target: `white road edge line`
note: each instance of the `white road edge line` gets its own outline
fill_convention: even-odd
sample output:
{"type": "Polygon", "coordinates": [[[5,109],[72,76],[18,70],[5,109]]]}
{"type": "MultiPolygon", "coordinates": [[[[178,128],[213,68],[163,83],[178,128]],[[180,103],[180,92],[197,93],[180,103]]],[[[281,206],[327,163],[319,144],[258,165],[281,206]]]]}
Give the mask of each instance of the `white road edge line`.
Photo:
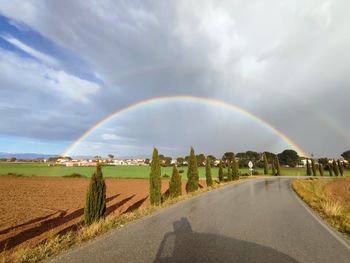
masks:
{"type": "Polygon", "coordinates": [[[296,179],[298,178],[296,178],[292,180],[290,180],[289,185],[290,189],[293,193],[293,195],[297,200],[314,219],[319,223],[335,238],[341,243],[348,249],[350,250],[350,245],[349,241],[338,232],[338,230],[337,230],[330,225],[308,206],[303,199],[299,197],[292,187],[292,181],[296,179]]]}

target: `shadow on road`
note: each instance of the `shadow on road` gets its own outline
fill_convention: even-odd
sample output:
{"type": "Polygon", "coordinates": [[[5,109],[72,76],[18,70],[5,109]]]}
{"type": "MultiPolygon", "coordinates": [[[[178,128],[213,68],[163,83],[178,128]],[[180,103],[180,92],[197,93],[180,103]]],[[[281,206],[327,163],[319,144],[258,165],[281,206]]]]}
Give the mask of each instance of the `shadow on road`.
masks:
{"type": "Polygon", "coordinates": [[[174,223],[173,222],[174,232],[165,234],[158,250],[156,258],[154,262],[253,262],[286,263],[284,262],[292,263],[299,262],[287,255],[277,251],[274,249],[253,243],[223,236],[213,234],[199,233],[194,232],[187,218],[182,218],[174,223]]]}

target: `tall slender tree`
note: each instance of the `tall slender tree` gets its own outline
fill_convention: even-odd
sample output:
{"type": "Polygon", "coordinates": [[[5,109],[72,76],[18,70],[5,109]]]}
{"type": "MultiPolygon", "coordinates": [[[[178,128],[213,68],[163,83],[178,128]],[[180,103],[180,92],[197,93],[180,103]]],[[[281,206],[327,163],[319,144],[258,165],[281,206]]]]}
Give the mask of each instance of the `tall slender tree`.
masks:
{"type": "Polygon", "coordinates": [[[264,175],[267,175],[268,173],[268,162],[267,157],[265,151],[263,154],[264,168],[264,175]]]}
{"type": "Polygon", "coordinates": [[[235,155],[233,155],[233,158],[231,163],[232,173],[232,179],[234,180],[238,180],[239,178],[239,165],[237,161],[236,160],[235,155]]]}
{"type": "Polygon", "coordinates": [[[173,170],[170,182],[169,183],[169,191],[170,197],[174,197],[181,196],[182,194],[182,185],[181,176],[178,171],[176,166],[174,164],[173,169],[173,170]]]}
{"type": "Polygon", "coordinates": [[[327,167],[329,172],[329,176],[331,176],[332,178],[333,174],[333,168],[331,164],[329,163],[328,162],[327,167]]]}
{"type": "Polygon", "coordinates": [[[275,156],[276,170],[276,175],[279,176],[281,175],[281,170],[279,160],[277,155],[275,156]]]}
{"type": "Polygon", "coordinates": [[[219,182],[223,182],[224,180],[223,166],[222,161],[220,161],[218,174],[219,180],[219,182]]]}
{"type": "Polygon", "coordinates": [[[317,172],[315,163],[314,159],[311,159],[311,164],[312,174],[313,176],[317,176],[317,172]]]}
{"type": "Polygon", "coordinates": [[[198,190],[199,179],[199,175],[198,171],[197,162],[196,156],[193,148],[191,146],[190,154],[188,162],[188,166],[187,175],[188,179],[187,186],[187,190],[188,192],[192,192],[198,190]]]}
{"type": "Polygon", "coordinates": [[[320,176],[324,176],[324,170],[322,162],[321,164],[320,162],[318,166],[319,170],[320,176]]]}
{"type": "Polygon", "coordinates": [[[276,175],[276,171],[274,162],[272,159],[271,166],[271,172],[274,177],[276,175]]]}
{"type": "Polygon", "coordinates": [[[105,217],[106,209],[106,185],[103,177],[101,165],[98,163],[95,173],[91,177],[86,197],[86,204],[84,210],[84,222],[89,225],[98,220],[105,217]]]}
{"type": "Polygon", "coordinates": [[[344,168],[342,163],[338,158],[337,162],[339,169],[340,175],[343,176],[344,170],[344,168]]]}
{"type": "Polygon", "coordinates": [[[227,167],[227,181],[232,181],[233,177],[232,179],[232,171],[230,162],[228,162],[227,167]]]}
{"type": "Polygon", "coordinates": [[[151,164],[150,181],[150,185],[149,189],[150,193],[150,203],[153,205],[159,205],[161,202],[161,172],[160,159],[158,154],[158,150],[154,147],[151,164]]]}
{"type": "Polygon", "coordinates": [[[211,171],[211,167],[210,163],[211,161],[209,156],[207,156],[206,161],[206,181],[207,187],[212,186],[213,184],[212,176],[211,171]]]}
{"type": "Polygon", "coordinates": [[[339,176],[339,171],[337,163],[334,159],[332,163],[332,164],[335,176],[339,176]]]}
{"type": "Polygon", "coordinates": [[[310,159],[306,158],[306,174],[309,176],[311,176],[311,170],[309,160],[310,159]]]}

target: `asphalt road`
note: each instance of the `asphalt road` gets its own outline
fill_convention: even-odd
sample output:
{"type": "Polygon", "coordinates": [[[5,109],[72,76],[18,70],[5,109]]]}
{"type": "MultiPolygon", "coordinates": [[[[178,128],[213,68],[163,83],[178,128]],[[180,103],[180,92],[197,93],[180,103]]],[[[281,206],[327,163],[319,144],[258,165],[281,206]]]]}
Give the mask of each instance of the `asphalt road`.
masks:
{"type": "Polygon", "coordinates": [[[237,185],[227,186],[174,205],[143,219],[130,224],[119,230],[114,231],[95,240],[77,249],[68,252],[56,258],[51,262],[204,262],[267,262],[271,263],[298,262],[316,262],[335,263],[350,262],[350,250],[348,244],[327,228],[313,215],[305,207],[292,190],[290,186],[291,178],[272,178],[248,181],[237,185]]]}

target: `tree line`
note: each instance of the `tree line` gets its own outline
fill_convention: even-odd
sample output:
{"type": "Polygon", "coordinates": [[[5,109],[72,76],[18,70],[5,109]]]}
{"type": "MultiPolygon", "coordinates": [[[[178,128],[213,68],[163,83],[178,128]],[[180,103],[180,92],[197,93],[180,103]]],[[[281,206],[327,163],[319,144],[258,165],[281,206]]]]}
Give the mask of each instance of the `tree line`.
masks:
{"type": "MultiPolygon", "coordinates": [[[[264,175],[271,174],[277,176],[281,175],[281,166],[280,162],[284,164],[287,163],[291,166],[298,164],[299,158],[296,152],[292,150],[286,150],[279,154],[264,152],[260,155],[255,152],[249,151],[235,155],[233,152],[225,152],[218,164],[218,183],[229,181],[238,180],[240,176],[239,167],[241,163],[246,164],[246,161],[252,160],[259,163],[264,170],[264,175]]],[[[171,177],[169,183],[168,196],[162,195],[161,170],[161,166],[165,163],[161,162],[166,158],[159,154],[157,149],[154,147],[152,158],[150,161],[149,191],[150,203],[153,205],[159,205],[167,198],[174,198],[182,195],[182,176],[174,163],[171,177]]],[[[90,224],[105,217],[106,213],[106,185],[103,176],[101,163],[98,162],[96,170],[90,180],[86,196],[86,203],[84,209],[84,220],[85,224],[90,224]]],[[[199,175],[198,166],[205,165],[206,186],[211,187],[214,183],[211,169],[216,158],[211,155],[205,156],[201,154],[196,156],[194,149],[191,147],[189,156],[184,157],[188,165],[187,173],[186,192],[192,192],[197,191],[200,186],[199,181],[199,175]]],[[[328,171],[330,176],[343,176],[345,168],[344,163],[340,160],[329,160],[326,158],[319,158],[317,164],[314,159],[306,158],[306,174],[316,176],[319,172],[320,176],[324,176],[324,171],[328,171]]],[[[350,150],[341,154],[345,160],[350,160],[350,150]]]]}
{"type": "MultiPolygon", "coordinates": [[[[300,158],[295,150],[286,150],[278,154],[273,153],[269,152],[261,152],[263,153],[253,151],[239,152],[236,155],[232,152],[225,152],[220,160],[213,155],[208,155],[210,162],[212,166],[219,166],[220,161],[232,160],[232,156],[235,156],[237,162],[240,167],[247,167],[249,161],[253,162],[254,166],[260,168],[264,168],[264,162],[263,157],[265,153],[271,164],[271,160],[277,158],[281,165],[285,165],[290,167],[294,167],[300,162],[300,158]]],[[[172,166],[172,158],[168,156],[159,155],[160,163],[161,167],[172,166]]],[[[183,157],[176,157],[176,164],[178,167],[187,166],[190,158],[190,155],[183,157]]],[[[197,166],[202,167],[206,166],[206,156],[203,154],[196,155],[197,166]]],[[[147,159],[147,163],[150,163],[150,159],[147,159]]]]}
{"type": "MultiPolygon", "coordinates": [[[[152,205],[158,205],[168,197],[173,198],[182,195],[182,178],[176,165],[174,163],[172,173],[169,184],[169,191],[168,196],[162,195],[161,186],[161,165],[158,150],[154,147],[151,163],[150,182],[150,186],[149,190],[150,194],[150,201],[152,205]]],[[[198,155],[196,155],[194,150],[191,146],[189,157],[187,159],[188,164],[187,175],[187,181],[185,186],[186,192],[190,193],[198,190],[199,187],[202,187],[199,182],[198,159],[198,155]]],[[[239,167],[233,154],[233,158],[229,159],[221,160],[219,165],[218,178],[219,179],[218,183],[226,181],[239,180],[239,167]]],[[[206,182],[207,187],[211,187],[214,183],[212,175],[212,157],[210,155],[204,158],[206,182]]]]}
{"type": "Polygon", "coordinates": [[[319,158],[317,164],[315,160],[311,158],[311,159],[307,158],[306,161],[306,175],[308,176],[312,176],[310,175],[316,176],[319,174],[320,176],[324,176],[325,171],[328,171],[330,177],[331,176],[342,176],[344,175],[344,171],[346,167],[344,162],[338,159],[338,160],[332,159],[334,160],[330,160],[327,158],[319,158]]]}

